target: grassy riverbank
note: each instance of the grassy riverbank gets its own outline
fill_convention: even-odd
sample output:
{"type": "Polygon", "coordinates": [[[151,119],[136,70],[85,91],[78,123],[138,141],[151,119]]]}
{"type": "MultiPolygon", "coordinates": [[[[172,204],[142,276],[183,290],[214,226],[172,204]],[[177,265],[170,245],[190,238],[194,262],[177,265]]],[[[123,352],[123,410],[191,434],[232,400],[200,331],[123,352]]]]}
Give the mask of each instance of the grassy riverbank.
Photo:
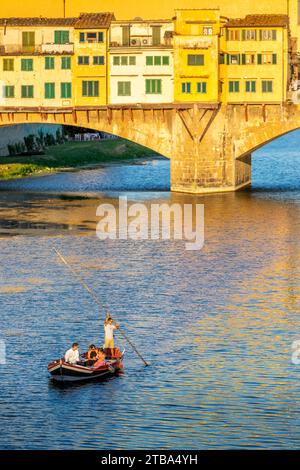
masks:
{"type": "Polygon", "coordinates": [[[156,154],[153,151],[144,147],[122,139],[111,140],[88,142],[68,142],[63,144],[50,147],[46,149],[45,155],[32,156],[0,157],[0,179],[11,179],[23,177],[38,173],[49,173],[55,171],[71,169],[97,164],[124,161],[128,161],[140,158],[150,157],[156,154]]]}

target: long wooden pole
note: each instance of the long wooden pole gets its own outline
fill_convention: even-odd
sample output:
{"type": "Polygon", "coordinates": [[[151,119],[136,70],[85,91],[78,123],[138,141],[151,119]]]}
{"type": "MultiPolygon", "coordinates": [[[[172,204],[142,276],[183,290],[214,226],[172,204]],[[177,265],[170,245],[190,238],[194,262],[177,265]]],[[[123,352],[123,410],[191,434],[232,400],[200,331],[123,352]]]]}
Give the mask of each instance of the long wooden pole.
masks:
{"type": "MultiPolygon", "coordinates": [[[[80,274],[71,266],[55,246],[53,246],[53,248],[57,255],[61,260],[69,269],[72,273],[80,282],[93,298],[95,301],[101,308],[104,312],[110,316],[109,312],[101,302],[94,292],[87,284],[80,274]]],[[[135,346],[125,333],[118,327],[118,330],[130,345],[146,366],[150,366],[139,352],[135,346]]]]}

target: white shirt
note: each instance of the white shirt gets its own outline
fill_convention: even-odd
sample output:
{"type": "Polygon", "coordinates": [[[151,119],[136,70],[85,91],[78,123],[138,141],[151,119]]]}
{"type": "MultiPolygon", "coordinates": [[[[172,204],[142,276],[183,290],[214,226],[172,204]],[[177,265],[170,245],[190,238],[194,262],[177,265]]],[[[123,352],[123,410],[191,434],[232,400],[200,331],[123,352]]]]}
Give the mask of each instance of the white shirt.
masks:
{"type": "Polygon", "coordinates": [[[105,334],[105,339],[110,340],[114,339],[113,338],[113,332],[116,328],[116,326],[111,324],[108,324],[104,326],[105,334]]]}
{"type": "Polygon", "coordinates": [[[79,352],[77,348],[77,350],[73,350],[72,348],[68,350],[65,355],[65,361],[71,364],[76,364],[79,360],[79,352]]]}

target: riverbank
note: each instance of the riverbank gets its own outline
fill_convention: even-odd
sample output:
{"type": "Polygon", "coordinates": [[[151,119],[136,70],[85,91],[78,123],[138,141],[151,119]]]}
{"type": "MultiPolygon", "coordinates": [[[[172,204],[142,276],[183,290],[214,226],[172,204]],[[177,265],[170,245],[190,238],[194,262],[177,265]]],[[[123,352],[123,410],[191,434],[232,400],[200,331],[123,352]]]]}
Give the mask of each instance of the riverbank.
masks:
{"type": "Polygon", "coordinates": [[[6,180],[24,177],[35,174],[45,174],[53,172],[67,170],[105,163],[111,163],[119,161],[127,161],[156,156],[155,152],[132,142],[122,139],[108,140],[88,142],[69,142],[47,148],[44,155],[32,156],[18,156],[0,157],[0,180],[6,180]]]}

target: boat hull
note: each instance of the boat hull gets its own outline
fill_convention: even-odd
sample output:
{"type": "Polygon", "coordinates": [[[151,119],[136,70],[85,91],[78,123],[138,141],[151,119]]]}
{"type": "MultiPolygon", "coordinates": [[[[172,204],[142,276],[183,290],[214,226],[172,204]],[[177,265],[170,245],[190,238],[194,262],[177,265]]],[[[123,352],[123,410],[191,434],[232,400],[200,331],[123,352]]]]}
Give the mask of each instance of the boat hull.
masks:
{"type": "Polygon", "coordinates": [[[106,364],[96,369],[95,368],[86,366],[82,364],[77,364],[75,365],[67,363],[62,359],[54,361],[48,365],[48,371],[55,382],[64,382],[69,383],[82,381],[90,381],[98,379],[103,379],[110,376],[115,375],[120,372],[124,368],[120,357],[116,359],[112,359],[106,364]]]}

